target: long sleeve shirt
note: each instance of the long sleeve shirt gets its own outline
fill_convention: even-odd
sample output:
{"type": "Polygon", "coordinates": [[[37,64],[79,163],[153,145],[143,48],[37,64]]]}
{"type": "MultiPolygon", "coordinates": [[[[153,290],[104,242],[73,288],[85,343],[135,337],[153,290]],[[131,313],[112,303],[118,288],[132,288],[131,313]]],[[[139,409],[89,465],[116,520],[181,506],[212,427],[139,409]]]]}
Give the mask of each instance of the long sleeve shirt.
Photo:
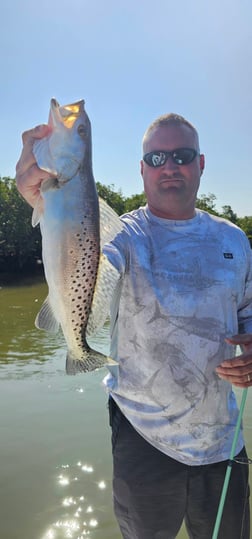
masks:
{"type": "MultiPolygon", "coordinates": [[[[225,338],[234,334],[252,332],[252,265],[250,245],[243,231],[228,221],[198,210],[192,219],[173,221],[153,216],[148,207],[144,207],[123,216],[124,229],[111,243],[104,246],[104,253],[119,273],[120,277],[111,310],[111,355],[118,363],[118,368],[107,375],[104,382],[109,392],[133,426],[148,442],[164,453],[179,461],[189,465],[200,465],[221,461],[229,458],[238,412],[237,404],[231,384],[219,378],[214,370],[222,361],[235,355],[235,348],[226,342],[225,338]]],[[[237,454],[244,444],[243,436],[241,431],[237,445],[237,454]]]]}

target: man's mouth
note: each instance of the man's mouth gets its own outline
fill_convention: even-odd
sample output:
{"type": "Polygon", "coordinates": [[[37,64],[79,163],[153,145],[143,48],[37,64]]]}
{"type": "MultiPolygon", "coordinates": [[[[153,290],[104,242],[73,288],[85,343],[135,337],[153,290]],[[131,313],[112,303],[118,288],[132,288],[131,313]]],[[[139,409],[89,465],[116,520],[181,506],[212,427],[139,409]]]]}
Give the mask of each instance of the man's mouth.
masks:
{"type": "Polygon", "coordinates": [[[161,183],[173,183],[179,181],[183,181],[184,178],[180,175],[176,174],[172,175],[168,175],[164,174],[160,176],[159,181],[161,183]]]}

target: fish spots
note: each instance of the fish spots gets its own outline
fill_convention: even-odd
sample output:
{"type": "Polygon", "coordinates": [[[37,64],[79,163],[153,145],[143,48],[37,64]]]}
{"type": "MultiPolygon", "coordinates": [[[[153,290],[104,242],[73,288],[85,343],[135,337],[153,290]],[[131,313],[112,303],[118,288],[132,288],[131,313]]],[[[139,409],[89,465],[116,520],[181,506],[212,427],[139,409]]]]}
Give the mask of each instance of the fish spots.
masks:
{"type": "MultiPolygon", "coordinates": [[[[53,192],[43,191],[44,211],[43,225],[41,232],[45,239],[52,243],[52,248],[43,250],[50,296],[54,298],[54,308],[57,320],[60,324],[69,349],[69,364],[83,355],[83,351],[88,350],[85,339],[85,333],[92,306],[100,257],[100,240],[99,203],[92,171],[91,158],[91,138],[90,123],[84,109],[83,101],[78,104],[59,106],[55,99],[51,101],[51,115],[54,119],[50,136],[36,143],[44,145],[43,154],[38,160],[42,165],[46,164],[59,172],[60,184],[60,189],[54,189],[53,192]],[[69,134],[65,138],[66,128],[69,134]],[[55,233],[51,233],[52,228],[55,233]],[[51,155],[53,159],[51,164],[51,155]]],[[[97,359],[87,359],[92,367],[97,359]]]]}
{"type": "MultiPolygon", "coordinates": [[[[91,307],[96,276],[97,269],[93,267],[91,262],[84,257],[80,268],[79,266],[72,275],[72,281],[70,293],[71,309],[71,321],[76,341],[80,345],[82,345],[85,339],[85,331],[91,307]]],[[[98,266],[98,259],[96,263],[98,266]]]]}

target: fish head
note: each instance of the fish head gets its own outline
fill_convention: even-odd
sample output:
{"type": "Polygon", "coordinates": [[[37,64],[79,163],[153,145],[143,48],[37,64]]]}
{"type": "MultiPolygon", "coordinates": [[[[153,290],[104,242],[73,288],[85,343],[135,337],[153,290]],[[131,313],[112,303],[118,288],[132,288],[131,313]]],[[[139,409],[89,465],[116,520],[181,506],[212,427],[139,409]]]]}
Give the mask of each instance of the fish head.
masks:
{"type": "Polygon", "coordinates": [[[67,181],[75,175],[81,164],[90,144],[90,123],[84,108],[84,99],[71,104],[60,106],[54,97],[51,102],[49,117],[49,124],[52,128],[52,132],[48,138],[49,148],[50,153],[53,157],[56,165],[58,180],[67,181]]]}
{"type": "Polygon", "coordinates": [[[52,98],[50,106],[49,123],[51,130],[50,134],[44,138],[34,142],[33,150],[38,166],[42,169],[52,174],[54,178],[57,177],[54,181],[59,186],[74,177],[82,164],[86,156],[89,158],[91,153],[91,127],[89,119],[85,111],[84,104],[84,99],[71,104],[60,106],[56,99],[52,98]]]}

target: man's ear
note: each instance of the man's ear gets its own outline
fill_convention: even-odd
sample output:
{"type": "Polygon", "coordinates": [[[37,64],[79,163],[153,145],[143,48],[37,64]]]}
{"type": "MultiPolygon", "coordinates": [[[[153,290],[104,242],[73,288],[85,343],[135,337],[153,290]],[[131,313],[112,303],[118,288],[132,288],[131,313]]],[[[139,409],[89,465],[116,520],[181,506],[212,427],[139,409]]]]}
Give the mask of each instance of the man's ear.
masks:
{"type": "Polygon", "coordinates": [[[140,162],[140,172],[143,177],[143,167],[144,163],[142,159],[140,162]]]}
{"type": "Polygon", "coordinates": [[[200,154],[200,168],[201,176],[203,172],[205,167],[205,158],[204,154],[200,154]]]}

